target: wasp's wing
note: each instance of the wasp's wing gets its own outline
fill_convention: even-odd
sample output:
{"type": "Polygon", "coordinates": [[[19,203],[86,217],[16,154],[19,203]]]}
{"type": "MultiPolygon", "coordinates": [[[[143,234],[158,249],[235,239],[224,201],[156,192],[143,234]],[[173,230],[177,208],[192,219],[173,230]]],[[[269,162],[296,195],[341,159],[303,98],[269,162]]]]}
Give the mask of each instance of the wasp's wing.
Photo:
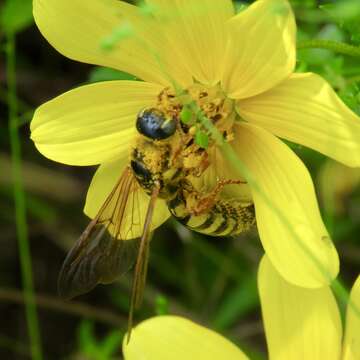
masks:
{"type": "Polygon", "coordinates": [[[147,269],[149,254],[149,248],[151,233],[151,224],[155,207],[155,204],[159,193],[160,187],[157,183],[152,192],[147,210],[142,234],[140,241],[139,247],[139,251],[136,263],[135,270],[130,307],[128,326],[127,340],[129,343],[132,328],[133,316],[134,309],[138,308],[141,304],[146,280],[147,273],[147,269]]]}
{"type": "Polygon", "coordinates": [[[59,276],[58,285],[59,292],[62,297],[69,299],[89,291],[99,283],[110,283],[128,270],[134,263],[137,257],[140,239],[138,238],[131,239],[131,234],[134,228],[142,225],[141,215],[138,211],[139,192],[141,190],[131,171],[127,168],[106,200],[96,217],[92,220],[68,254],[64,262],[59,276]]]}

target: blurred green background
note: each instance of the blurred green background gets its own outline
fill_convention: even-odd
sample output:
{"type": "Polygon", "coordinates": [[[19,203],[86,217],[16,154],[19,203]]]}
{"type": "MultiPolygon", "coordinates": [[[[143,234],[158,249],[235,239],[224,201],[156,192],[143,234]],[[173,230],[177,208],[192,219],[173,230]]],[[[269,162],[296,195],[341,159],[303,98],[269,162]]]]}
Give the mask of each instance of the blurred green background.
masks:
{"type": "MultiPolygon", "coordinates": [[[[11,146],[9,134],[9,83],[7,79],[6,54],[10,32],[16,35],[16,83],[18,95],[17,129],[20,137],[22,180],[25,189],[28,236],[44,358],[53,360],[62,359],[120,359],[122,338],[126,329],[131,277],[131,273],[112,285],[97,287],[94,291],[71,302],[63,302],[57,295],[56,285],[58,273],[67,251],[89,221],[82,212],[87,187],[95,168],[65,166],[48,160],[38,153],[29,137],[29,125],[34,109],[44,102],[78,85],[105,80],[128,78],[127,74],[74,62],[57,53],[43,38],[34,24],[31,11],[31,0],[8,0],[0,3],[0,359],[31,359],[22,288],[22,280],[15,220],[11,146]]],[[[143,308],[136,314],[136,320],[167,312],[184,315],[220,332],[241,346],[254,359],[266,359],[266,350],[256,285],[257,266],[263,252],[255,230],[237,238],[211,238],[192,233],[171,219],[155,233],[152,241],[148,277],[143,308]]],[[[341,257],[341,277],[347,288],[351,286],[360,269],[360,193],[359,189],[360,171],[345,168],[312,151],[297,145],[289,144],[308,166],[314,181],[324,219],[341,257]]],[[[313,0],[292,0],[297,19],[299,42],[309,39],[328,39],[360,46],[360,0],[317,1],[313,0]]],[[[298,53],[298,72],[313,71],[319,73],[329,81],[349,107],[360,115],[360,57],[353,57],[322,49],[300,49],[298,53]]],[[[237,1],[238,12],[253,1],[237,1]]]]}

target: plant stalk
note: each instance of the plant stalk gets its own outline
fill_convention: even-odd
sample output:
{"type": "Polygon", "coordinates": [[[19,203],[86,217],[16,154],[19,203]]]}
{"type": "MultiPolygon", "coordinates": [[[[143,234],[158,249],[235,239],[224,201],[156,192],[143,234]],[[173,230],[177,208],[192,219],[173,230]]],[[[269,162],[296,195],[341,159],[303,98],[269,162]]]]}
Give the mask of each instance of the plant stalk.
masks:
{"type": "Polygon", "coordinates": [[[32,267],[27,225],[25,195],[22,177],[21,160],[21,146],[18,128],[18,119],[17,115],[18,109],[18,104],[16,88],[16,46],[15,35],[9,32],[6,36],[7,43],[6,46],[6,73],[8,89],[9,127],[9,132],[11,151],[12,166],[13,192],[15,207],[15,221],[22,278],[25,306],[26,318],[30,342],[31,354],[33,360],[43,360],[40,335],[35,299],[32,270],[32,267]]]}
{"type": "Polygon", "coordinates": [[[297,49],[317,48],[329,50],[346,55],[354,57],[360,57],[360,47],[337,41],[320,39],[315,39],[311,40],[306,40],[298,42],[297,49]]]}

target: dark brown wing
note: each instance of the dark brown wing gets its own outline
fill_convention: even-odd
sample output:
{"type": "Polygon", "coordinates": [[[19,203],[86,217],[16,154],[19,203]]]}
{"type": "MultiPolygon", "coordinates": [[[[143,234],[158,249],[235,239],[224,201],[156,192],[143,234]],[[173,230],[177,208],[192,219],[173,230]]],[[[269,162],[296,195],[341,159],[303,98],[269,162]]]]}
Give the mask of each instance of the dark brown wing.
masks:
{"type": "Polygon", "coordinates": [[[58,281],[59,294],[67,300],[92,290],[99,283],[110,283],[127,271],[134,263],[138,254],[140,239],[123,240],[131,237],[132,228],[140,226],[142,222],[141,215],[137,213],[139,199],[138,198],[140,188],[130,169],[126,168],[115,187],[109,195],[96,217],[92,220],[68,254],[63,264],[58,281]]]}

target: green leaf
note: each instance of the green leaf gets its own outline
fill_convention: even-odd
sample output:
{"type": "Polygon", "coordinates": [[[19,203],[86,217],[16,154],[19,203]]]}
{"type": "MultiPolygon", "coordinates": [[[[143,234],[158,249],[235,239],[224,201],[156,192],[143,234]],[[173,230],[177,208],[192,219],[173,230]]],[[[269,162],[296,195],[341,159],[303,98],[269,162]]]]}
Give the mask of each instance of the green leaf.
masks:
{"type": "Polygon", "coordinates": [[[96,339],[94,335],[94,326],[92,322],[88,320],[83,320],[85,321],[82,321],[78,329],[78,341],[80,350],[85,354],[91,354],[93,355],[92,359],[98,358],[97,357],[98,351],[97,347],[97,343],[96,339]]]}
{"type": "Polygon", "coordinates": [[[6,0],[0,12],[0,24],[6,33],[16,33],[23,30],[29,26],[33,24],[32,5],[32,0],[6,0]]]}
{"type": "Polygon", "coordinates": [[[343,22],[346,21],[351,20],[360,15],[360,9],[358,0],[344,0],[322,5],[318,7],[329,15],[335,20],[343,22]]]}
{"type": "Polygon", "coordinates": [[[208,135],[204,132],[201,130],[197,130],[197,131],[195,135],[195,143],[202,148],[206,149],[208,147],[209,139],[208,135]]]}
{"type": "Polygon", "coordinates": [[[118,80],[136,80],[136,77],[128,73],[108,68],[104,67],[95,67],[90,71],[89,78],[89,82],[91,83],[103,81],[118,80]]]}
{"type": "Polygon", "coordinates": [[[316,5],[317,7],[316,0],[290,0],[290,2],[293,7],[297,7],[300,6],[304,8],[314,8],[316,5]]]}
{"type": "Polygon", "coordinates": [[[104,358],[108,358],[116,353],[121,347],[122,339],[124,335],[124,334],[118,331],[114,331],[109,334],[103,341],[100,346],[101,352],[104,358]]]}
{"type": "Polygon", "coordinates": [[[353,20],[345,22],[343,25],[343,28],[348,31],[349,35],[350,35],[350,39],[354,44],[359,45],[360,45],[360,14],[358,17],[353,20]]]}
{"type": "Polygon", "coordinates": [[[345,87],[339,91],[339,95],[344,102],[355,112],[360,115],[360,77],[357,84],[357,82],[350,84],[349,84],[345,87]]]}
{"type": "Polygon", "coordinates": [[[121,346],[121,342],[124,335],[121,331],[114,331],[110,333],[105,337],[103,341],[99,342],[95,335],[94,325],[91,321],[87,320],[83,320],[80,325],[78,329],[78,343],[81,354],[85,355],[86,359],[93,360],[108,360],[119,350],[121,346]]]}
{"type": "Polygon", "coordinates": [[[219,309],[213,321],[213,325],[216,329],[221,330],[226,329],[238,320],[242,316],[243,316],[258,306],[257,283],[255,274],[246,278],[242,279],[238,286],[234,288],[224,300],[222,304],[219,307],[219,309]]]}

